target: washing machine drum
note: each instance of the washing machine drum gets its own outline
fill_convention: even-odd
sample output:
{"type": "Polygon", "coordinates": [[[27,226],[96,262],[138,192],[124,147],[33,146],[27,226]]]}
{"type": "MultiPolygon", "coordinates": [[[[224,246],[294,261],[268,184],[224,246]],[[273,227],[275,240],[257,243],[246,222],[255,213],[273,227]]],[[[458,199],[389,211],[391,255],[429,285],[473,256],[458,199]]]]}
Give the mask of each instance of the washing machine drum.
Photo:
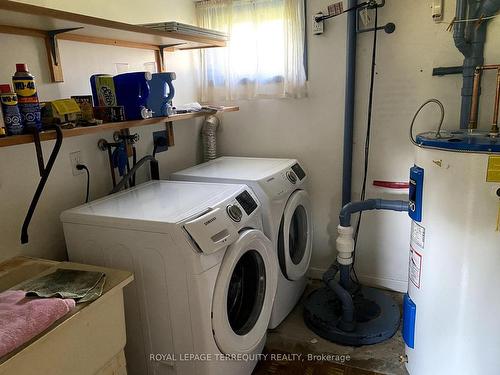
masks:
{"type": "Polygon", "coordinates": [[[277,285],[277,261],[273,251],[272,244],[260,230],[244,230],[240,235],[239,239],[228,248],[223,259],[215,287],[212,308],[212,326],[215,340],[220,351],[225,354],[244,354],[253,352],[262,342],[266,335],[276,291],[277,285]]]}
{"type": "Polygon", "coordinates": [[[281,271],[286,278],[292,281],[302,278],[306,273],[309,267],[312,251],[312,229],[311,206],[309,195],[303,190],[296,190],[290,197],[286,204],[280,225],[278,237],[278,257],[281,271]]]}

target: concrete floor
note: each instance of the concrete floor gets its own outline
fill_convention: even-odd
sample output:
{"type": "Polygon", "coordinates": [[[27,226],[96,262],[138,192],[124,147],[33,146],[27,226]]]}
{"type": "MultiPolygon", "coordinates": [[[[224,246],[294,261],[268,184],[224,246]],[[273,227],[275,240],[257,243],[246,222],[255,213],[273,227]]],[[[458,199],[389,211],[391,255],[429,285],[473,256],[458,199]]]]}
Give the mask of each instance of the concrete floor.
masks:
{"type": "MultiPolygon", "coordinates": [[[[350,347],[338,345],[323,339],[315,334],[307,328],[303,320],[303,306],[301,302],[280,326],[273,330],[269,331],[266,347],[269,351],[276,350],[292,353],[309,354],[333,354],[343,356],[349,355],[350,359],[344,363],[348,366],[390,375],[406,375],[408,374],[400,358],[404,353],[404,345],[400,330],[391,339],[379,344],[360,347],[350,347]]],[[[313,290],[321,285],[319,281],[314,281],[308,287],[304,296],[306,296],[313,290]]],[[[397,301],[401,303],[402,297],[401,293],[389,292],[397,301]]]]}

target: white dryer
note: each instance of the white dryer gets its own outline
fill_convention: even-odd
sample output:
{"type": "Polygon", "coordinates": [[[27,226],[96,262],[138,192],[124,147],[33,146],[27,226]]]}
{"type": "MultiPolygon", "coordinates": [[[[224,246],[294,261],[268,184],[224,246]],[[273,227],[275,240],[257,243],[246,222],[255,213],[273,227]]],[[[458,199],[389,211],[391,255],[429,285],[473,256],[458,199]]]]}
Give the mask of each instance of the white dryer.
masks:
{"type": "Polygon", "coordinates": [[[124,269],[134,272],[135,282],[125,289],[125,307],[127,330],[126,358],[130,375],[156,374],[219,375],[251,374],[264,345],[277,284],[277,261],[271,243],[261,230],[260,203],[250,188],[243,185],[191,183],[187,182],[153,181],[61,213],[69,257],[71,261],[124,269]]]}
{"type": "Polygon", "coordinates": [[[312,251],[312,220],[310,198],[305,188],[306,174],[296,159],[255,158],[237,157],[220,157],[220,158],[175,173],[170,177],[175,180],[246,184],[253,190],[262,204],[264,232],[271,240],[276,251],[279,262],[278,288],[269,327],[274,328],[278,326],[292,310],[299,300],[304,291],[306,284],[306,273],[309,267],[312,251]]]}

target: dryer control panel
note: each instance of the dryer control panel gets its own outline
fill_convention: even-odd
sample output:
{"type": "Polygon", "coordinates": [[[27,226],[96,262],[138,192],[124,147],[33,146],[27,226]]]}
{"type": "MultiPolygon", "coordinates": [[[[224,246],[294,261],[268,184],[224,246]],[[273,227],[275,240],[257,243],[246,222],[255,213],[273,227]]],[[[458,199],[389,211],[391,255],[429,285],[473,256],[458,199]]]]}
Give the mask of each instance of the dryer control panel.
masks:
{"type": "Polygon", "coordinates": [[[218,207],[210,208],[201,215],[190,220],[184,224],[184,228],[203,253],[211,254],[224,248],[236,241],[239,237],[239,230],[249,225],[248,221],[254,218],[260,205],[257,199],[250,190],[245,189],[224,202],[218,207]]]}
{"type": "Polygon", "coordinates": [[[302,185],[306,178],[306,173],[299,163],[294,163],[294,164],[270,177],[260,183],[262,188],[268,196],[276,198],[284,197],[288,197],[292,192],[296,190],[302,185]]]}
{"type": "Polygon", "coordinates": [[[306,176],[305,172],[302,168],[299,163],[297,163],[292,166],[292,169],[295,174],[296,174],[299,179],[300,180],[302,181],[306,176]]]}

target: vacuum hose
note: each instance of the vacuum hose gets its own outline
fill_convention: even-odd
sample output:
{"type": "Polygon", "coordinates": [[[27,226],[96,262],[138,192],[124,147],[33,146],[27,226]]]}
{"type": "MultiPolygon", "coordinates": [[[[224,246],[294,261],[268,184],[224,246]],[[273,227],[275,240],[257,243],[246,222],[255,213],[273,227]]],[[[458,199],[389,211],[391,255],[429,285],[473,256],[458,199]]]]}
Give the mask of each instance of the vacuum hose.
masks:
{"type": "Polygon", "coordinates": [[[205,121],[202,128],[203,152],[203,157],[205,162],[217,158],[217,140],[216,135],[217,131],[220,121],[216,116],[209,116],[205,121]]]}
{"type": "MultiPolygon", "coordinates": [[[[41,174],[41,178],[30,205],[22,227],[21,236],[21,243],[24,244],[28,243],[29,239],[28,232],[28,228],[39,200],[57,157],[61,147],[63,139],[63,133],[59,126],[55,125],[47,126],[44,128],[50,130],[55,130],[56,134],[56,142],[50,156],[46,167],[43,166],[43,160],[40,165],[41,155],[39,155],[39,166],[41,174]]],[[[37,129],[33,127],[35,145],[37,149],[41,149],[39,133],[37,129]]]]}

